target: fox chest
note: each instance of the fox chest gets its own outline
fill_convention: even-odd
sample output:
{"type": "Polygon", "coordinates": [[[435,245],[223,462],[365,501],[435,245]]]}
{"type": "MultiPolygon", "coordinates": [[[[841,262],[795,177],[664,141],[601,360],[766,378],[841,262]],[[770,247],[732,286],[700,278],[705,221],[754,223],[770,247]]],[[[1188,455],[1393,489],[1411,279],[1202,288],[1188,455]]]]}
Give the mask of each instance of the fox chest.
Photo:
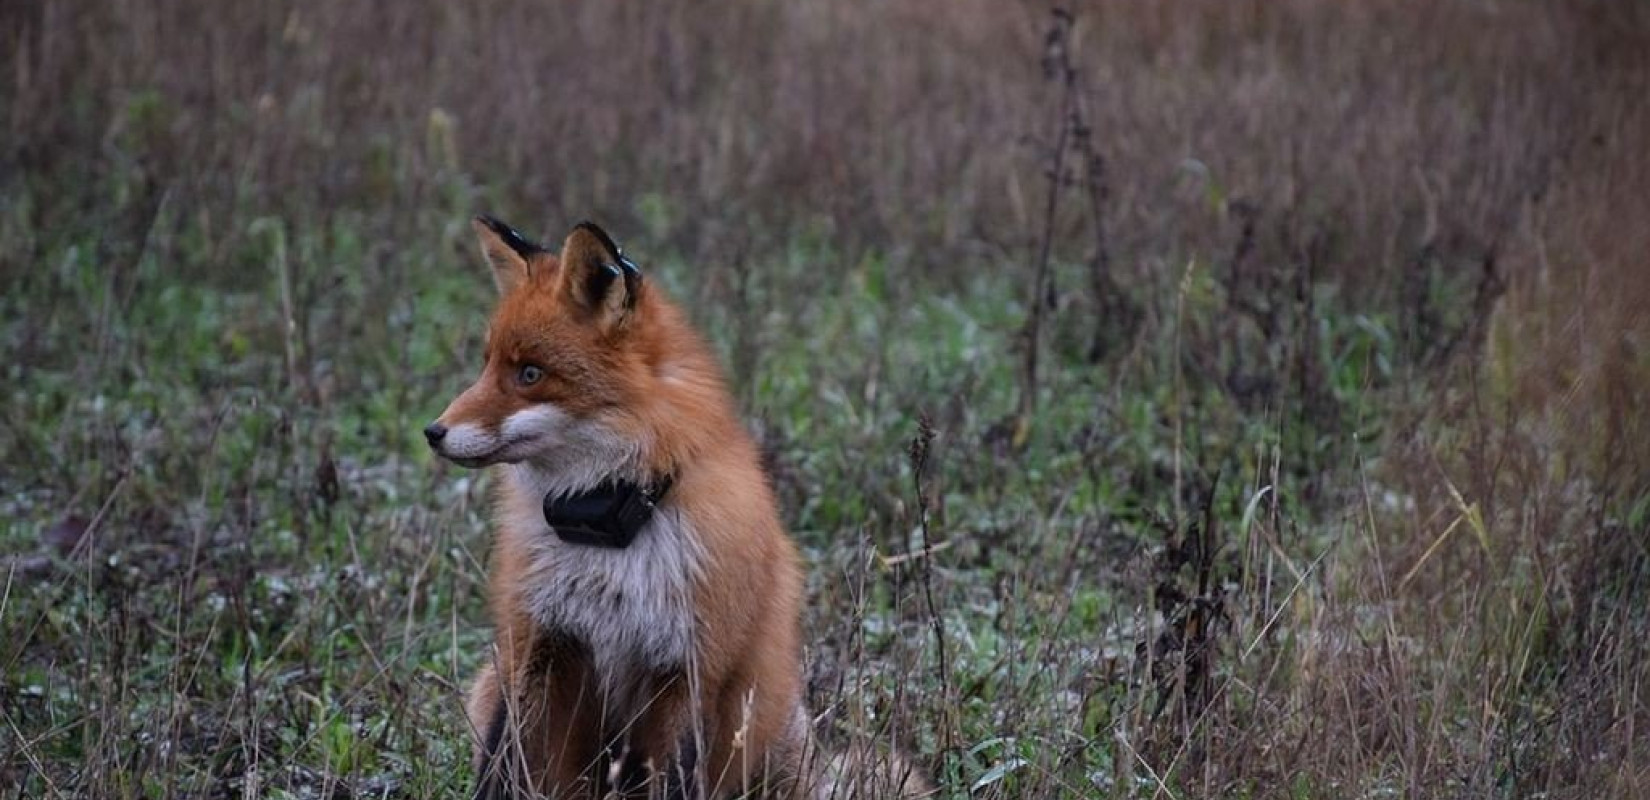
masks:
{"type": "Polygon", "coordinates": [[[648,525],[627,549],[613,549],[563,542],[547,529],[532,547],[531,570],[522,588],[524,604],[538,624],[570,634],[588,646],[597,674],[614,681],[636,670],[663,672],[688,664],[693,642],[694,621],[692,587],[698,561],[688,537],[672,514],[665,512],[648,525]]]}

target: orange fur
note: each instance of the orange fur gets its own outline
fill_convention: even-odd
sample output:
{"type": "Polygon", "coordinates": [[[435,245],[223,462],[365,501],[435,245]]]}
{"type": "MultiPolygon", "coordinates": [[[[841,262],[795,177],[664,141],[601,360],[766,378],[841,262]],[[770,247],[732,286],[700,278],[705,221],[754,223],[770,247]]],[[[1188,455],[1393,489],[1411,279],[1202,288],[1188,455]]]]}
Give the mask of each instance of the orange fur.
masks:
{"type": "Polygon", "coordinates": [[[795,796],[806,782],[809,735],[802,704],[799,620],[803,578],[797,550],[784,530],[755,447],[742,426],[711,351],[658,289],[643,281],[604,280],[601,271],[617,259],[602,236],[581,225],[556,256],[509,238],[488,222],[475,227],[502,294],[489,331],[483,373],[431,426],[465,432],[467,466],[507,463],[498,491],[489,583],[497,651],[472,686],[467,709],[477,735],[483,795],[517,797],[523,787],[555,797],[595,797],[608,790],[657,797],[671,769],[692,769],[695,777],[686,790],[707,796],[795,796]],[[536,514],[539,487],[574,483],[581,474],[567,461],[610,446],[616,463],[599,465],[610,476],[642,481],[670,474],[675,480],[654,521],[628,550],[602,554],[566,549],[536,514]],[[547,419],[595,444],[570,450],[536,433],[525,444],[513,443],[511,425],[534,408],[555,410],[547,419]],[[613,595],[614,629],[582,621],[603,590],[613,595]],[[685,652],[672,651],[667,633],[679,622],[691,633],[685,652]],[[639,763],[646,776],[641,784],[613,777],[639,763]],[[679,604],[684,619],[632,619],[643,612],[670,617],[679,604]],[[576,615],[541,599],[553,596],[580,608],[576,615]],[[681,598],[673,587],[673,558],[681,563],[681,598]],[[667,580],[637,587],[637,575],[667,576],[667,580]],[[620,560],[659,557],[659,566],[620,560]],[[541,370],[529,384],[526,364],[541,370]],[[572,582],[591,581],[589,593],[572,582]],[[640,639],[650,647],[625,649],[640,639]]]}

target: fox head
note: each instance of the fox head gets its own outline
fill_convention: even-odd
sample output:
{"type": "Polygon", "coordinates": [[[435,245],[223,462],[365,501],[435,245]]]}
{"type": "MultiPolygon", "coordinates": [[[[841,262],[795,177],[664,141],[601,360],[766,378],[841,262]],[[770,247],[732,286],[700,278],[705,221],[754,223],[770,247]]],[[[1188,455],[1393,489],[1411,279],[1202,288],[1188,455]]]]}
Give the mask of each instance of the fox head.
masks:
{"type": "Polygon", "coordinates": [[[671,314],[651,300],[641,274],[600,227],[587,222],[574,227],[557,254],[531,241],[498,220],[482,216],[472,226],[501,295],[487,334],[481,374],[423,433],[437,455],[472,469],[499,463],[528,463],[587,484],[634,467],[647,440],[646,411],[660,392],[658,328],[671,314]]]}

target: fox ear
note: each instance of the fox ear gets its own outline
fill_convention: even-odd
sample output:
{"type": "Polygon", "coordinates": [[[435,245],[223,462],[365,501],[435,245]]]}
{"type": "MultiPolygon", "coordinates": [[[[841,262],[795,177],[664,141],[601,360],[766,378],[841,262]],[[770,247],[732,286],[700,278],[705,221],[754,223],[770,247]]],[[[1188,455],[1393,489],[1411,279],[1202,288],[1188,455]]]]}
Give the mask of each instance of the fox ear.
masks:
{"type": "Polygon", "coordinates": [[[573,304],[594,316],[598,324],[605,328],[615,327],[623,323],[634,308],[641,289],[641,272],[635,265],[623,256],[622,251],[601,227],[589,222],[583,222],[576,226],[565,241],[560,257],[562,292],[573,304]]]}
{"type": "Polygon", "coordinates": [[[509,225],[495,218],[481,214],[472,220],[472,226],[477,236],[481,251],[491,266],[495,281],[501,295],[507,293],[526,282],[530,278],[533,263],[548,252],[541,246],[527,239],[509,225]]]}

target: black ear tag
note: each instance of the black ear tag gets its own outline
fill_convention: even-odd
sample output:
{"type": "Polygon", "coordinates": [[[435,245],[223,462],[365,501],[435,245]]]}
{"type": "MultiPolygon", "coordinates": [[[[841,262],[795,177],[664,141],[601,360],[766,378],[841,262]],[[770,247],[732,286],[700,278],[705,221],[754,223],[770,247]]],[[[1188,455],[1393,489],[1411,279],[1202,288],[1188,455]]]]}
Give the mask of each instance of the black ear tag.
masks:
{"type": "Polygon", "coordinates": [[[633,308],[637,300],[642,279],[641,271],[637,265],[622,253],[622,249],[618,254],[618,266],[622,271],[625,284],[626,294],[625,302],[627,309],[633,308]]]}

